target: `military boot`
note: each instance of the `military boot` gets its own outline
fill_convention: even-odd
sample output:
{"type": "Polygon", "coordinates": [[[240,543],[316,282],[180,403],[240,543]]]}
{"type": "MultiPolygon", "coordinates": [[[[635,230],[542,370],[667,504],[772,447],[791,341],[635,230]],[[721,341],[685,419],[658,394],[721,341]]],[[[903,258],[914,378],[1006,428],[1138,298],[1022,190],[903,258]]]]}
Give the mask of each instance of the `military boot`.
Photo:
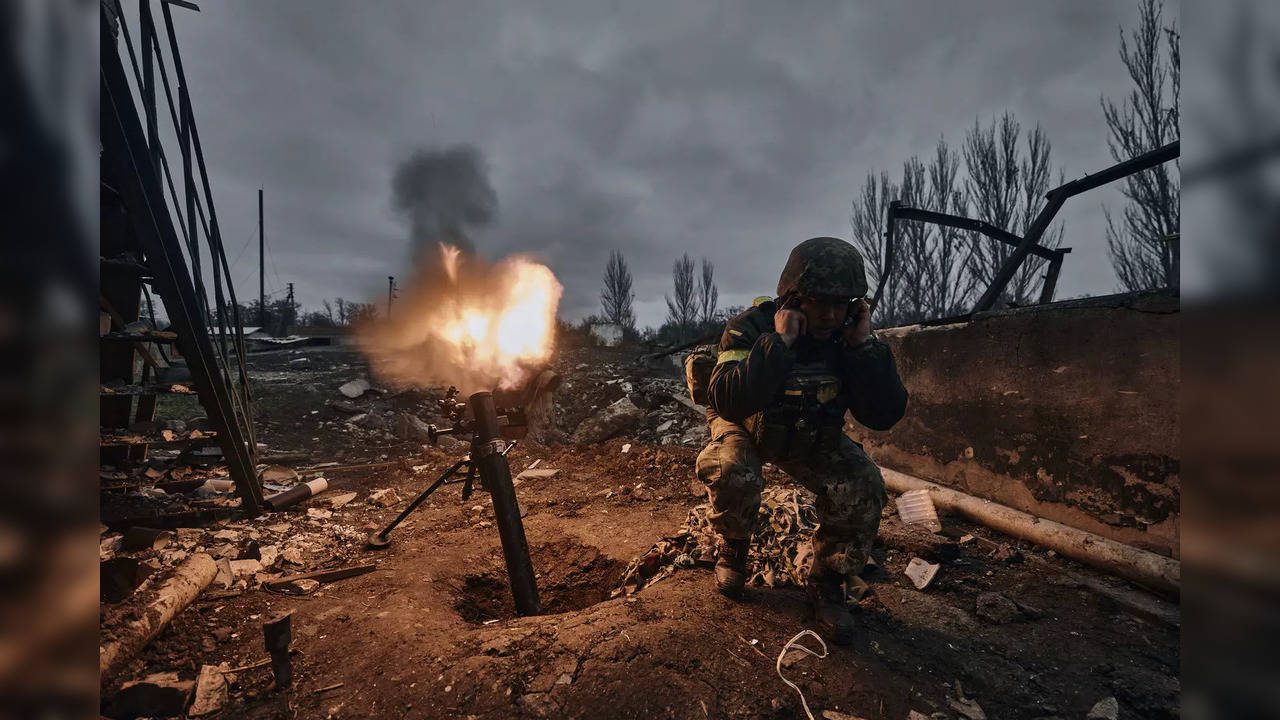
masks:
{"type": "Polygon", "coordinates": [[[725,596],[736,599],[741,596],[747,577],[747,563],[750,541],[746,539],[734,540],[721,538],[717,546],[717,560],[714,570],[715,579],[717,588],[725,596]]]}
{"type": "Polygon", "coordinates": [[[849,607],[844,578],[833,575],[815,577],[811,575],[806,581],[806,593],[812,615],[828,638],[837,645],[849,645],[853,640],[854,622],[849,607]]]}

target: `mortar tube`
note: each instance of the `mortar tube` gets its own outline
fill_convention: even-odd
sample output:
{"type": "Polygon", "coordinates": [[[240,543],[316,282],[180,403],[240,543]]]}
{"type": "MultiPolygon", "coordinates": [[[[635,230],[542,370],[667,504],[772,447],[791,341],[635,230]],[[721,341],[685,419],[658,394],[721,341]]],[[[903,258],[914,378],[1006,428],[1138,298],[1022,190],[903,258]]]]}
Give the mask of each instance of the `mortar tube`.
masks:
{"type": "Polygon", "coordinates": [[[320,477],[297,485],[284,491],[263,500],[264,505],[273,512],[288,508],[306,499],[323,492],[329,488],[326,478],[320,477]]]}
{"type": "Polygon", "coordinates": [[[539,614],[540,608],[535,579],[509,465],[505,456],[499,452],[477,453],[478,449],[503,438],[492,396],[487,392],[477,392],[469,398],[468,405],[474,416],[473,451],[472,457],[484,488],[490,493],[493,503],[495,521],[498,527],[517,614],[526,616],[539,614]]]}

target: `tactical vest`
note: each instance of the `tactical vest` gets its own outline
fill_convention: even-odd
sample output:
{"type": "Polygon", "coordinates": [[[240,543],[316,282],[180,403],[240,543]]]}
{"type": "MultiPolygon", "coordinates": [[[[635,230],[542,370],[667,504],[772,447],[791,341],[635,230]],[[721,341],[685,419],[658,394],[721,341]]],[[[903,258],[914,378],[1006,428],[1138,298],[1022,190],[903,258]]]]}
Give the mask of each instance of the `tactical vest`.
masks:
{"type": "Polygon", "coordinates": [[[843,429],[846,404],[842,398],[842,383],[828,363],[820,358],[813,361],[795,364],[778,393],[764,410],[747,420],[747,429],[752,434],[761,458],[766,461],[802,460],[837,448],[843,429]]]}

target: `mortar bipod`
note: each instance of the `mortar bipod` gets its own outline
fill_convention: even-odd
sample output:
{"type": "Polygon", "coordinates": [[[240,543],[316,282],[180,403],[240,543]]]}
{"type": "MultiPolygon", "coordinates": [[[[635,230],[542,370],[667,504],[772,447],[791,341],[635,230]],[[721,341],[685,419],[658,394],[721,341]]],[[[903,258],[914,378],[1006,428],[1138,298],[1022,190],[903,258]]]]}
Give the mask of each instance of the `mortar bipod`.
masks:
{"type": "MultiPolygon", "coordinates": [[[[366,541],[366,549],[384,549],[390,544],[389,534],[436,490],[441,486],[462,483],[463,487],[461,497],[464,501],[469,499],[473,492],[473,482],[477,477],[477,468],[469,454],[448,468],[429,486],[412,501],[398,516],[382,529],[371,532],[366,541]],[[464,476],[450,480],[454,475],[466,471],[464,476]]],[[[516,445],[518,441],[512,441],[499,453],[504,456],[516,445]]]]}

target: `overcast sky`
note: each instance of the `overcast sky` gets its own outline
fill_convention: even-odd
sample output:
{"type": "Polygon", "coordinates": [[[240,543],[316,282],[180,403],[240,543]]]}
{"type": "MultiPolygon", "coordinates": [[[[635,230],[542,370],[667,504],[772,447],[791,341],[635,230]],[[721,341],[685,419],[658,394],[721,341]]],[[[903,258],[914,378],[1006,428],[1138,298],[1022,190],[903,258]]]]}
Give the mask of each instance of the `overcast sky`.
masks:
{"type": "MultiPolygon", "coordinates": [[[[1129,83],[1117,55],[1119,26],[1133,24],[1137,3],[1112,0],[854,3],[614,2],[467,3],[218,0],[202,2],[200,14],[173,9],[226,244],[240,297],[256,295],[257,187],[266,188],[267,291],[294,281],[299,302],[313,308],[324,298],[383,299],[388,275],[405,276],[411,255],[408,225],[392,208],[391,178],[396,166],[417,149],[471,144],[483,154],[498,204],[493,222],[471,235],[480,254],[531,253],[550,265],[566,288],[560,315],[572,320],[599,309],[600,280],[610,249],[622,249],[635,275],[636,306],[641,325],[661,323],[672,261],[683,251],[715,262],[722,306],[772,292],[789,248],[816,234],[849,237],[850,202],[868,172],[895,171],[912,154],[928,155],[940,134],[958,143],[971,123],[1010,110],[1026,125],[1041,124],[1068,179],[1109,165],[1099,97],[1126,93],[1129,83]]],[[[1119,208],[1118,194],[1109,189],[1071,199],[1065,209],[1067,257],[1059,297],[1115,291],[1103,236],[1103,202],[1119,208]]]]}

